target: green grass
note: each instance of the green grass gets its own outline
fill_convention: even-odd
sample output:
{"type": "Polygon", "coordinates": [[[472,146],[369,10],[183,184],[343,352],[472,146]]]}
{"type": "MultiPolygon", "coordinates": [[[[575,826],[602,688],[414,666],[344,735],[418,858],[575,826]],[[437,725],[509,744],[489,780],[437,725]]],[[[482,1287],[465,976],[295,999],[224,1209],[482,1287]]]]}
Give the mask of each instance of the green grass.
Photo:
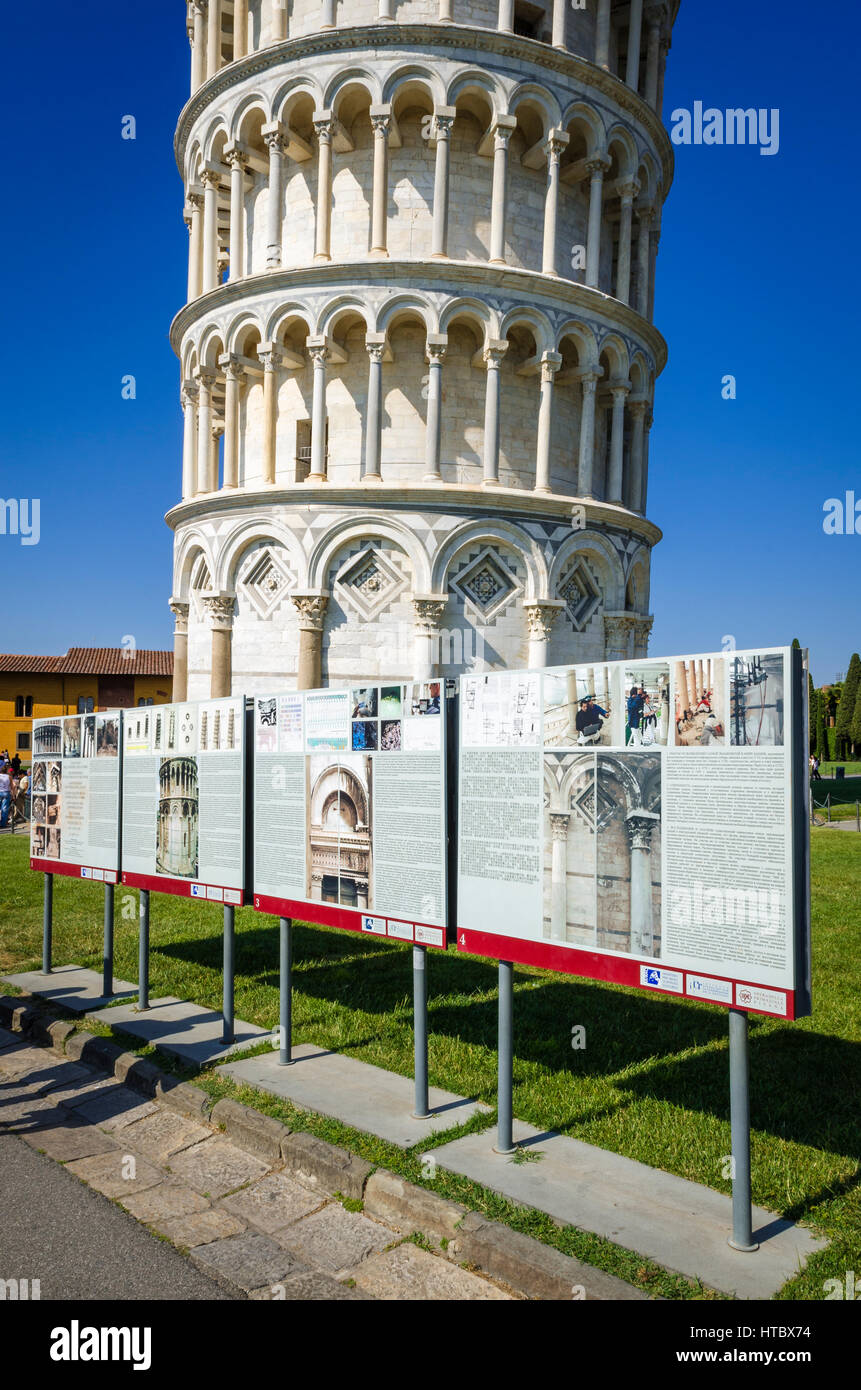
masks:
{"type": "MultiPolygon", "coordinates": [[[[724,1160],[730,1149],[726,1011],[520,967],[515,970],[515,1115],[537,1126],[556,1130],[729,1193],[724,1160]],[[585,1027],[586,1049],[571,1049],[571,1029],[585,1027]]],[[[822,1299],[824,1280],[861,1267],[861,992],[858,987],[861,952],[861,836],[813,830],[814,1014],[796,1025],[751,1015],[751,1084],[753,1193],[756,1203],[823,1231],[833,1243],[781,1291],[781,1297],[822,1299]]],[[[409,948],[297,923],[294,944],[294,1040],[335,1048],[404,1075],[412,1075],[412,974],[409,948]]],[[[298,1127],[347,1146],[365,1158],[669,1298],[714,1296],[603,1240],[566,1228],[448,1173],[425,1177],[419,1152],[402,1150],[227,1081],[210,1071],[200,1080],[213,1095],[232,1095],[298,1127]]],[[[430,952],[429,957],[430,1082],[495,1104],[496,1070],[496,966],[478,958],[430,952]]],[[[169,993],[221,1008],[221,909],[215,906],[152,894],[150,997],[169,993]]],[[[28,870],[26,839],[0,839],[0,970],[38,967],[41,953],[42,878],[28,870]]],[[[276,921],[245,909],[236,913],[236,1017],[271,1028],[278,1022],[278,933],[276,921]]],[[[54,892],[54,959],[101,968],[102,894],[94,885],[57,877],[54,892]]],[[[137,978],[137,893],[117,889],[116,975],[137,978]]]]}

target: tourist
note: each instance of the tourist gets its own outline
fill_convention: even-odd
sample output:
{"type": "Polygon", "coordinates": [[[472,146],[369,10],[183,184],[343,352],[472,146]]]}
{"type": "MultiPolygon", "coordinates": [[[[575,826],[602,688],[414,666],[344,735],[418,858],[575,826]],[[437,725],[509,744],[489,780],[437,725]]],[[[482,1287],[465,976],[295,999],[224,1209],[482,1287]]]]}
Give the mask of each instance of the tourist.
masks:
{"type": "Polygon", "coordinates": [[[813,780],[822,780],[820,770],[821,760],[818,755],[814,755],[812,760],[813,776],[813,780]]]}
{"type": "Polygon", "coordinates": [[[576,729],[579,736],[578,743],[582,745],[596,742],[600,736],[602,726],[601,719],[595,707],[591,706],[588,699],[582,699],[575,721],[576,729]]]}
{"type": "Polygon", "coordinates": [[[29,777],[25,770],[18,780],[12,811],[13,821],[16,817],[24,823],[27,819],[27,799],[30,783],[29,777]]]}
{"type": "Polygon", "coordinates": [[[17,777],[21,771],[21,760],[20,755],[16,753],[16,754],[11,760],[11,765],[14,773],[17,777]]]}
{"type": "Polygon", "coordinates": [[[636,745],[642,745],[641,721],[643,708],[643,698],[638,687],[632,687],[626,703],[627,707],[627,721],[630,743],[636,745]]]}
{"type": "Polygon", "coordinates": [[[0,829],[5,829],[7,826],[12,798],[12,782],[9,762],[3,761],[0,765],[0,829]]]}

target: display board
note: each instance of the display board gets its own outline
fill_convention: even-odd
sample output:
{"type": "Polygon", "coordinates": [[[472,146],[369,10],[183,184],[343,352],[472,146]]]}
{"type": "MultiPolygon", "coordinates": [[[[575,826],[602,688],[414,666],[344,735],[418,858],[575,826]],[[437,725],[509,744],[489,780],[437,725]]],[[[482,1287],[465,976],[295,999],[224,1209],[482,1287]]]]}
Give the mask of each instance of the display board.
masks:
{"type": "Polygon", "coordinates": [[[274,694],[254,697],[254,904],[260,911],[432,947],[446,947],[447,885],[445,794],[446,724],[442,683],[420,684],[392,684],[274,694]]]}
{"type": "Polygon", "coordinates": [[[111,710],[94,713],[33,720],[31,783],[31,868],[45,872],[116,883],[120,859],[121,710],[111,710]]]}
{"type": "Polygon", "coordinates": [[[809,832],[805,671],[801,651],[781,648],[464,676],[460,682],[457,948],[464,951],[787,1018],[809,1013],[809,832]]]}
{"type": "Polygon", "coordinates": [[[123,722],[122,833],[122,882],[131,886],[233,905],[245,902],[245,697],[141,707],[126,711],[123,722]]]}

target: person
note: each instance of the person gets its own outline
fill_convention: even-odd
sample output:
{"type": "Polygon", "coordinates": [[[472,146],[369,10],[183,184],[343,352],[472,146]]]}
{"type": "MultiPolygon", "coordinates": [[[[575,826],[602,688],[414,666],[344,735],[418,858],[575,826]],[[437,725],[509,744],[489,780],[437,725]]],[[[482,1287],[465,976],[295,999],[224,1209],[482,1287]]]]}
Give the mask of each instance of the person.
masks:
{"type": "Polygon", "coordinates": [[[11,760],[11,765],[16,776],[20,775],[21,769],[21,760],[20,755],[17,753],[11,760]]]}
{"type": "Polygon", "coordinates": [[[26,771],[21,774],[18,780],[12,813],[13,821],[16,817],[24,823],[27,819],[27,798],[30,784],[30,780],[26,771]]]}
{"type": "Polygon", "coordinates": [[[12,782],[10,772],[10,765],[4,761],[0,766],[0,829],[5,829],[7,825],[12,797],[12,782]]]}
{"type": "Polygon", "coordinates": [[[596,741],[601,731],[601,720],[594,707],[590,707],[589,699],[580,700],[580,706],[575,721],[576,730],[578,734],[578,743],[585,744],[596,741]]]}
{"type": "Polygon", "coordinates": [[[631,688],[630,695],[626,701],[627,709],[627,719],[631,744],[642,745],[641,721],[643,708],[643,698],[637,686],[631,688]]]}
{"type": "Polygon", "coordinates": [[[651,744],[655,742],[657,733],[657,717],[653,709],[649,695],[645,689],[641,688],[640,693],[642,700],[641,726],[644,744],[651,744]]]}
{"type": "Polygon", "coordinates": [[[822,780],[820,772],[821,759],[818,755],[814,755],[813,762],[813,774],[814,780],[822,780]]]}
{"type": "Polygon", "coordinates": [[[598,705],[594,695],[590,695],[587,699],[591,711],[602,719],[606,719],[608,716],[608,712],[598,705]]]}

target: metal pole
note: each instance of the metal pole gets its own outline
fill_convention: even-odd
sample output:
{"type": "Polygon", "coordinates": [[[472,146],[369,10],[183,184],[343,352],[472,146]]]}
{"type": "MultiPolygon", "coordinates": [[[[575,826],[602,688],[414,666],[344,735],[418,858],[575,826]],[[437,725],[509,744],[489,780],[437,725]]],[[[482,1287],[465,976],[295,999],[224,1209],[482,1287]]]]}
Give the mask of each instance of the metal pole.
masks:
{"type": "Polygon", "coordinates": [[[498,1117],[496,1152],[506,1154],[514,1153],[513,1128],[513,963],[500,961],[498,981],[498,1117]]]}
{"type": "Polygon", "coordinates": [[[831,795],[829,792],[826,799],[827,807],[827,815],[828,823],[831,824],[831,795]]]}
{"type": "Polygon", "coordinates": [[[729,1043],[731,1114],[733,1233],[728,1242],[733,1249],[743,1252],[753,1252],[760,1247],[753,1239],[752,1214],[750,1148],[748,1015],[744,1010],[730,1009],[729,1014],[729,1043]]]}
{"type": "Polygon", "coordinates": [[[149,947],[150,925],[150,891],[141,889],[139,895],[139,989],[138,1010],[149,1010],[149,947]]]}
{"type": "Polygon", "coordinates": [[[412,1117],[419,1119],[429,1118],[428,1069],[428,1035],[426,950],[424,946],[414,945],[413,950],[414,1037],[414,1064],[415,1106],[412,1117]]]}
{"type": "Polygon", "coordinates": [[[52,969],[52,923],[53,901],[53,874],[46,874],[44,886],[43,931],[43,974],[50,974],[52,969]]]}
{"type": "Polygon", "coordinates": [[[292,919],[280,917],[280,983],[279,1010],[280,1036],[279,1065],[292,1065],[292,919]]]}
{"type": "Polygon", "coordinates": [[[222,1044],[229,1045],[235,1041],[234,1014],[234,984],[235,908],[225,905],[223,915],[224,919],[223,938],[223,1023],[222,1044]]]}
{"type": "Polygon", "coordinates": [[[861,803],[858,801],[856,801],[856,830],[861,831],[861,803]]]}
{"type": "Polygon", "coordinates": [[[114,943],[114,903],[115,891],[114,884],[105,882],[104,918],[103,971],[103,997],[108,998],[113,997],[114,943]]]}

